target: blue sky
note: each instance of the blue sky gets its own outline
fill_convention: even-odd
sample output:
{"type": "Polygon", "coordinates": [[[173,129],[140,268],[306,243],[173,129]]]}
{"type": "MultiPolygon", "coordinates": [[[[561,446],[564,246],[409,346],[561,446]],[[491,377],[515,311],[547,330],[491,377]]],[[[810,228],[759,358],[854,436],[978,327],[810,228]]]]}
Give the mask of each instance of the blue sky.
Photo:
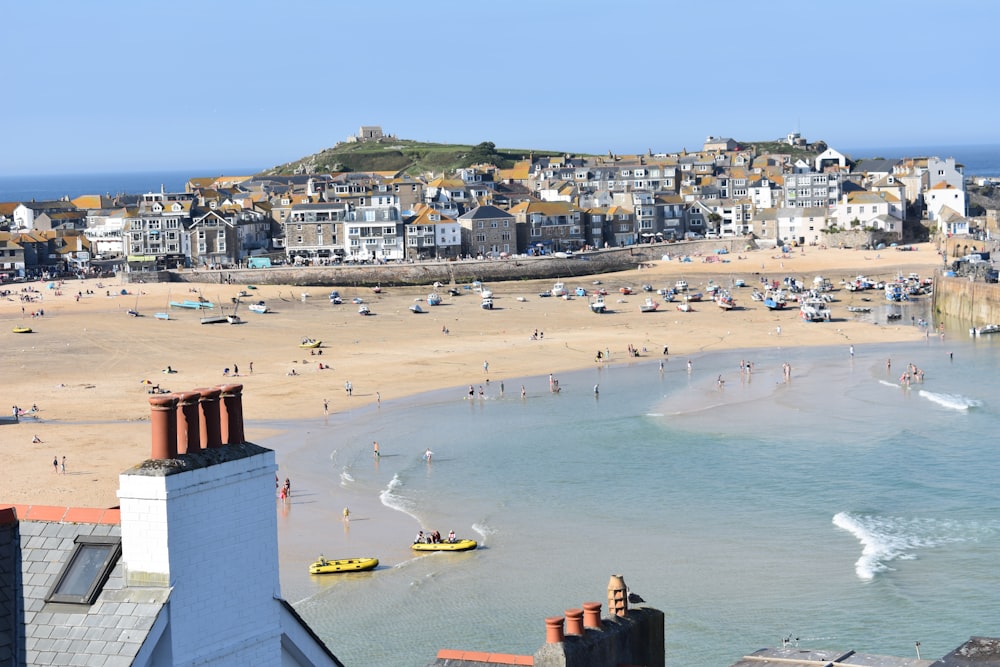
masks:
{"type": "Polygon", "coordinates": [[[241,1],[41,0],[0,5],[0,62],[7,98],[0,110],[0,175],[271,167],[327,148],[366,125],[378,125],[402,138],[449,143],[495,142],[499,147],[623,153],[698,148],[708,135],[765,141],[793,131],[835,147],[999,144],[996,27],[1000,22],[1000,3],[959,1],[713,2],[549,0],[481,2],[467,0],[351,2],[329,0],[241,1]]]}

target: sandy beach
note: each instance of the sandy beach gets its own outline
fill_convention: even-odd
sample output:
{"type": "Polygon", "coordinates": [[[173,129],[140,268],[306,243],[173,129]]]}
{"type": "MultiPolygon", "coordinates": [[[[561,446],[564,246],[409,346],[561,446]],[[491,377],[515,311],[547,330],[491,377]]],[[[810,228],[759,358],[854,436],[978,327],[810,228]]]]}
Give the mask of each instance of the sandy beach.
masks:
{"type": "Polygon", "coordinates": [[[168,308],[168,301],[194,297],[193,291],[228,308],[243,285],[129,284],[105,280],[67,281],[53,290],[38,282],[10,286],[16,293],[0,302],[4,354],[0,358],[0,405],[39,410],[17,424],[0,424],[0,505],[19,503],[87,507],[115,507],[119,473],[146,458],[149,452],[149,388],[178,392],[233,381],[243,383],[247,438],[258,443],[272,434],[253,427],[254,419],[322,419],[325,399],[332,415],[381,400],[382,404],[429,390],[573,370],[593,365],[597,350],[611,350],[611,364],[628,362],[627,347],[643,350],[642,358],[660,358],[666,344],[671,360],[725,349],[773,347],[779,334],[781,346],[853,345],[917,340],[925,331],[906,320],[892,323],[853,316],[846,308],[869,296],[872,306],[884,305],[881,293],[836,291],[832,323],[801,322],[796,307],[771,312],[749,297],[760,278],[825,276],[836,285],[859,274],[885,278],[915,272],[928,277],[941,262],[933,246],[925,243],[912,252],[814,249],[785,254],[761,250],[719,261],[658,261],[652,268],[566,280],[568,289],[606,287],[609,313],[592,314],[586,297],[542,298],[537,295],[552,288],[552,280],[490,284],[496,303],[494,311],[482,310],[478,296],[463,288],[459,297],[444,296],[444,304],[431,308],[424,300],[432,287],[390,288],[377,295],[367,288],[338,287],[346,303],[334,307],[328,300],[329,287],[260,287],[245,302],[265,300],[274,312],[261,315],[240,309],[244,324],[201,325],[199,311],[168,308]],[[678,278],[689,281],[692,291],[703,290],[710,280],[727,287],[740,278],[748,286],[733,290],[737,308],[727,312],[706,300],[687,314],[662,301],[658,312],[641,314],[642,284],[670,288],[678,278]],[[322,340],[321,356],[298,346],[304,337],[322,340]],[[362,297],[373,315],[361,317],[351,299],[362,297]],[[40,300],[22,303],[21,288],[31,289],[40,300]],[[53,470],[53,458],[66,456],[65,473],[53,470]],[[408,308],[418,299],[426,313],[414,314],[408,308]],[[11,333],[18,325],[31,326],[32,334],[11,333]],[[171,321],[156,320],[155,312],[170,311],[171,321]],[[636,293],[622,296],[621,286],[630,286],[636,293]]]}

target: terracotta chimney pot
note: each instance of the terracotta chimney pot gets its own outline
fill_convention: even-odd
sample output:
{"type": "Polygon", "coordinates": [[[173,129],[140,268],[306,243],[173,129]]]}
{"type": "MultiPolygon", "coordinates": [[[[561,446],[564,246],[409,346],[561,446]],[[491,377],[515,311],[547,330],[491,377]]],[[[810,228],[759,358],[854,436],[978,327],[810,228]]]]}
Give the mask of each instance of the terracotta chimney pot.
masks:
{"type": "Polygon", "coordinates": [[[178,399],[176,417],[177,427],[177,448],[178,454],[192,453],[199,450],[201,446],[199,406],[200,394],[197,390],[178,393],[178,399]]]}
{"type": "Polygon", "coordinates": [[[546,643],[562,643],[564,640],[564,631],[563,627],[564,619],[563,617],[549,617],[545,619],[546,627],[546,643]]]}
{"type": "Polygon", "coordinates": [[[627,593],[627,589],[622,575],[611,575],[608,587],[608,597],[609,613],[623,617],[627,615],[628,608],[627,593]]]}
{"type": "Polygon", "coordinates": [[[150,419],[152,432],[151,443],[151,459],[162,460],[176,458],[177,452],[175,411],[178,398],[173,395],[159,395],[148,398],[151,409],[150,419]]]}
{"type": "Polygon", "coordinates": [[[220,389],[210,388],[200,388],[195,390],[200,394],[199,404],[200,410],[200,432],[202,449],[217,448],[221,446],[220,418],[219,400],[221,393],[220,389]]]}
{"type": "Polygon", "coordinates": [[[583,602],[584,618],[584,626],[587,628],[602,629],[601,614],[601,603],[597,602],[583,602]]]}
{"type": "Polygon", "coordinates": [[[220,415],[220,423],[221,441],[225,444],[239,444],[244,442],[242,419],[242,384],[228,384],[217,387],[221,392],[220,415]]]}
{"type": "Polygon", "coordinates": [[[574,608],[565,611],[566,624],[565,629],[565,634],[570,635],[584,635],[583,610],[578,608],[574,608]]]}

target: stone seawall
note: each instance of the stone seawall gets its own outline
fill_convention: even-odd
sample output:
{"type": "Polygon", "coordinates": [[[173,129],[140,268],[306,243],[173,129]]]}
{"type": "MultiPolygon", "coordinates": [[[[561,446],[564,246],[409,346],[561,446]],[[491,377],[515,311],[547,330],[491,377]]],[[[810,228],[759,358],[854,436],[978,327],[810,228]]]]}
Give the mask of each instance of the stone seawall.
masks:
{"type": "Polygon", "coordinates": [[[935,314],[953,318],[971,327],[980,327],[987,324],[1000,323],[1000,285],[978,281],[971,281],[967,278],[958,278],[944,277],[939,274],[935,279],[933,299],[933,309],[935,314]]]}
{"type": "Polygon", "coordinates": [[[629,270],[648,262],[659,260],[666,254],[673,256],[698,253],[709,254],[724,247],[727,252],[742,251],[747,242],[743,238],[734,240],[644,245],[605,249],[564,257],[550,256],[536,257],[513,257],[505,259],[402,263],[391,263],[382,265],[284,266],[260,269],[192,270],[131,273],[123,276],[126,282],[172,282],[222,284],[353,286],[396,286],[469,283],[476,280],[490,282],[551,278],[556,279],[629,270]]]}

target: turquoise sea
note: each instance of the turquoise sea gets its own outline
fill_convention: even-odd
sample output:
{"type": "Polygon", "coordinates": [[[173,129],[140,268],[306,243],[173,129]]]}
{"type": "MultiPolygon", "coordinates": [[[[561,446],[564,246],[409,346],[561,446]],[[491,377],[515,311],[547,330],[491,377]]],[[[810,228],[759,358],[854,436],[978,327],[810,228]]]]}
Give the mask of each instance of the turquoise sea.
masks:
{"type": "Polygon", "coordinates": [[[719,667],[789,636],[801,646],[912,656],[919,640],[923,657],[940,657],[972,635],[996,635],[1000,617],[994,594],[1000,584],[1000,453],[996,436],[1000,422],[1000,340],[975,339],[959,328],[918,343],[848,348],[754,350],[689,357],[669,357],[661,372],[656,354],[560,376],[561,393],[550,393],[546,368],[537,377],[505,379],[502,397],[496,368],[482,398],[467,399],[464,386],[302,423],[267,423],[286,432],[262,444],[276,448],[281,475],[294,479],[292,504],[279,508],[282,592],[346,665],[426,666],[442,648],[531,654],[544,642],[544,619],[591,600],[604,603],[609,575],[621,573],[632,590],[666,613],[666,661],[687,667],[719,667]],[[420,527],[477,538],[483,548],[465,553],[415,557],[407,547],[420,527]],[[320,551],[329,557],[376,555],[383,561],[375,572],[310,578],[305,567],[320,551]],[[924,382],[901,387],[899,377],[910,362],[924,371],[924,382]],[[753,362],[753,374],[740,374],[742,360],[753,362]],[[353,506],[350,523],[340,520],[344,506],[353,506]],[[372,439],[379,440],[382,457],[372,455],[372,439]],[[421,459],[427,448],[434,452],[431,464],[421,459]],[[793,369],[786,382],[781,364],[793,369]]]}

